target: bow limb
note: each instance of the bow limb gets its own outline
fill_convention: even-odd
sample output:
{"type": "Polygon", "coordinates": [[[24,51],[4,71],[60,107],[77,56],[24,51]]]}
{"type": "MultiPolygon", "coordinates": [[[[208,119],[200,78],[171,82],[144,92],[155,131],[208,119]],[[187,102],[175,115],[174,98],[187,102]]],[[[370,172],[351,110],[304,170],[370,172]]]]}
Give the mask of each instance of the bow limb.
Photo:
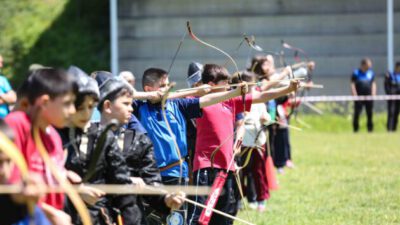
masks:
{"type": "MultiPolygon", "coordinates": [[[[227,57],[231,61],[234,66],[236,71],[234,75],[235,76],[237,76],[240,82],[243,82],[241,78],[241,77],[237,64],[233,58],[227,53],[221,49],[215,46],[205,42],[198,38],[193,32],[191,28],[190,23],[191,22],[187,21],[187,26],[188,32],[192,39],[206,46],[218,51],[227,57]]],[[[245,107],[245,94],[243,94],[242,99],[244,107],[245,107]]]]}
{"type": "MultiPolygon", "coordinates": [[[[242,81],[241,76],[236,62],[235,61],[230,55],[221,49],[202,40],[197,37],[193,32],[189,21],[187,21],[187,26],[188,32],[192,39],[206,46],[218,51],[227,57],[231,61],[234,66],[236,71],[234,75],[235,77],[236,75],[241,83],[242,81]]],[[[245,105],[245,94],[243,94],[242,99],[244,107],[245,105]]]]}
{"type": "MultiPolygon", "coordinates": [[[[234,51],[232,55],[235,56],[238,52],[241,47],[245,41],[245,40],[246,39],[242,38],[240,43],[238,45],[234,51]]],[[[225,68],[228,63],[229,63],[230,59],[227,59],[223,65],[225,68]]],[[[244,35],[245,37],[245,34],[244,35]]]]}
{"type": "Polygon", "coordinates": [[[250,47],[256,51],[261,52],[263,52],[263,50],[260,46],[255,43],[255,38],[256,37],[252,36],[249,38],[248,36],[244,35],[244,38],[248,45],[250,47]]]}
{"type": "MultiPolygon", "coordinates": [[[[284,48],[289,49],[293,51],[294,51],[295,60],[298,55],[298,52],[301,52],[305,56],[307,64],[310,60],[308,54],[303,49],[296,47],[293,46],[285,42],[283,41],[285,40],[281,40],[282,46],[284,48]]],[[[296,93],[295,91],[294,100],[294,107],[293,105],[291,111],[289,115],[290,116],[294,113],[295,113],[295,117],[297,117],[297,110],[295,109],[296,105],[296,93]]],[[[305,90],[304,90],[300,92],[300,98],[304,96],[305,92],[305,90]]],[[[293,78],[294,76],[292,72],[293,78]]]]}
{"type": "Polygon", "coordinates": [[[50,157],[41,139],[39,132],[39,128],[33,128],[33,137],[39,153],[41,156],[44,162],[49,168],[52,174],[55,178],[59,184],[65,191],[65,192],[72,202],[81,218],[83,225],[92,225],[91,219],[87,208],[85,204],[81,198],[78,193],[69,182],[67,179],[62,176],[57,167],[50,157]]]}
{"type": "MultiPolygon", "coordinates": [[[[244,118],[240,121],[239,121],[236,127],[237,134],[235,143],[234,145],[232,161],[231,163],[233,163],[235,158],[235,155],[240,153],[241,151],[243,140],[245,133],[245,118],[244,118]]],[[[238,167],[234,173],[235,178],[241,198],[244,199],[244,192],[242,188],[242,185],[239,173],[242,168],[238,167]]],[[[248,206],[246,202],[244,202],[244,208],[246,211],[246,215],[250,221],[250,219],[249,215],[247,212],[248,206]]],[[[250,161],[251,152],[251,150],[248,158],[250,161]]],[[[245,117],[246,116],[246,112],[243,112],[245,117]]],[[[244,111],[245,109],[245,102],[244,104],[244,111]]],[[[229,165],[228,169],[228,171],[230,167],[229,165]]]]}
{"type": "MultiPolygon", "coordinates": [[[[28,166],[25,159],[20,151],[16,146],[4,133],[0,131],[0,138],[1,142],[0,147],[0,151],[2,152],[10,158],[12,162],[14,162],[16,166],[19,170],[21,174],[23,180],[25,180],[28,178],[29,174],[28,166]]],[[[30,215],[33,216],[34,211],[35,203],[31,201],[27,203],[28,210],[30,215]]]]}
{"type": "MultiPolygon", "coordinates": [[[[294,106],[296,102],[296,90],[294,93],[294,101],[292,105],[291,103],[291,110],[289,114],[288,115],[289,118],[294,112],[294,108],[293,106],[294,106]]],[[[282,49],[281,54],[281,58],[280,56],[281,62],[281,64],[282,62],[285,68],[287,65],[287,63],[284,57],[284,52],[282,49]]],[[[293,69],[292,71],[292,66],[290,66],[289,78],[294,78],[293,69]]],[[[286,43],[282,40],[281,39],[282,47],[284,48],[288,48],[288,44],[286,43]]],[[[289,49],[291,49],[290,47],[289,49]]]]}
{"type": "Polygon", "coordinates": [[[179,184],[182,184],[183,171],[182,158],[180,149],[178,144],[177,143],[176,138],[170,126],[166,113],[166,102],[168,98],[168,96],[171,90],[175,85],[175,83],[171,83],[167,88],[165,91],[163,96],[161,100],[161,109],[162,115],[166,125],[168,131],[173,141],[177,155],[179,158],[180,173],[179,180],[179,184]]]}
{"type": "Polygon", "coordinates": [[[23,156],[20,151],[15,145],[4,133],[0,131],[0,141],[1,139],[0,151],[1,151],[6,155],[15,163],[21,174],[23,179],[27,178],[28,174],[28,167],[26,162],[23,156]]]}
{"type": "MultiPolygon", "coordinates": [[[[297,96],[297,92],[295,89],[294,94],[294,100],[292,104],[291,105],[291,112],[290,112],[288,117],[290,117],[292,114],[296,112],[297,96]]],[[[295,78],[293,72],[292,67],[290,70],[291,78],[293,79],[295,78]]],[[[296,117],[296,114],[295,115],[296,117]]]]}
{"type": "Polygon", "coordinates": [[[234,132],[222,141],[220,145],[215,148],[211,154],[210,160],[211,164],[211,168],[214,168],[214,161],[216,153],[220,150],[222,146],[228,142],[229,140],[233,138],[233,137],[236,133],[236,131],[234,132]]]}
{"type": "Polygon", "coordinates": [[[309,59],[308,55],[303,49],[296,47],[293,46],[285,42],[283,41],[285,40],[281,40],[282,46],[287,49],[289,49],[293,51],[294,51],[294,56],[295,58],[298,57],[298,52],[301,52],[305,56],[307,61],[309,61],[309,59]]]}
{"type": "Polygon", "coordinates": [[[219,48],[215,46],[205,42],[200,39],[193,33],[191,28],[190,23],[191,22],[187,21],[187,26],[188,32],[191,38],[196,41],[208,47],[213,48],[213,49],[218,51],[227,57],[231,61],[234,66],[237,73],[239,73],[239,70],[237,64],[233,58],[227,53],[219,48]]]}
{"type": "MultiPolygon", "coordinates": [[[[237,76],[240,82],[243,82],[236,62],[235,61],[229,54],[215,46],[214,46],[199,39],[193,32],[190,25],[190,23],[188,20],[187,25],[188,32],[192,39],[206,46],[218,51],[227,57],[231,61],[234,66],[236,71],[234,75],[235,76],[237,76]]],[[[216,148],[213,152],[211,156],[211,163],[213,167],[213,160],[216,153],[224,143],[226,141],[233,137],[236,132],[234,132],[234,133],[221,143],[221,145],[216,148]]],[[[243,131],[242,135],[242,138],[238,139],[239,141],[240,142],[235,144],[235,152],[237,148],[241,149],[241,144],[244,133],[243,131]]],[[[243,93],[242,97],[243,107],[243,111],[247,110],[246,109],[245,93],[243,93]]],[[[234,161],[235,156],[232,156],[232,159],[228,166],[227,171],[228,172],[230,168],[234,161]]],[[[240,183],[237,179],[239,186],[238,184],[239,187],[240,183]]],[[[243,119],[242,123],[242,125],[244,121],[243,119]]]]}
{"type": "Polygon", "coordinates": [[[177,50],[176,50],[171,63],[167,72],[168,75],[170,73],[174,63],[178,54],[180,50],[184,40],[186,36],[186,31],[185,31],[178,45],[177,50]]]}
{"type": "Polygon", "coordinates": [[[239,167],[239,165],[236,169],[238,172],[244,168],[249,164],[251,157],[252,152],[254,149],[250,147],[246,147],[240,154],[240,158],[241,157],[245,156],[245,160],[242,166],[239,167]]]}

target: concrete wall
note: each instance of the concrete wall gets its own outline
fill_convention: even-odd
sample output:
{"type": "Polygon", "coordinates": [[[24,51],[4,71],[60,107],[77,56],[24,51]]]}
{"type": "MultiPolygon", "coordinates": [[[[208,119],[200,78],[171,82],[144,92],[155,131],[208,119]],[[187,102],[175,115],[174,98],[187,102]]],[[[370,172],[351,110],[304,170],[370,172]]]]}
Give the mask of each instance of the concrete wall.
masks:
{"type": "MultiPolygon", "coordinates": [[[[238,51],[234,51],[240,42],[243,34],[255,35],[257,43],[266,50],[281,51],[280,43],[282,39],[291,44],[306,50],[311,59],[315,60],[317,64],[315,75],[319,83],[325,84],[324,94],[339,94],[349,93],[348,83],[351,71],[358,66],[361,58],[367,56],[373,59],[375,72],[382,74],[386,69],[386,1],[370,0],[329,1],[309,0],[253,0],[249,1],[215,0],[194,1],[190,0],[119,0],[119,52],[120,70],[131,70],[139,79],[142,75],[144,70],[149,67],[160,67],[167,70],[180,40],[186,29],[186,21],[191,20],[193,30],[200,38],[219,47],[233,55],[241,70],[245,69],[250,57],[254,54],[244,45],[238,51]]],[[[171,79],[178,82],[178,87],[186,86],[187,66],[191,61],[225,63],[227,59],[220,53],[197,43],[186,37],[170,74],[171,79]]],[[[396,59],[400,61],[400,0],[395,0],[395,51],[396,59]]],[[[286,51],[287,59],[293,61],[292,52],[286,51]]],[[[233,72],[234,68],[228,63],[228,69],[233,72]]]]}

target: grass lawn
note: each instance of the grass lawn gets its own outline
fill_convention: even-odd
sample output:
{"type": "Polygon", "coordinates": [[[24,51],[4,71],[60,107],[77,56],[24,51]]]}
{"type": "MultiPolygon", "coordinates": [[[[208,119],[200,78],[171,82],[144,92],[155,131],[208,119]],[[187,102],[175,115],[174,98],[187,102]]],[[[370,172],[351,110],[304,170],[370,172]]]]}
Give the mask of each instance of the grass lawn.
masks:
{"type": "MultiPolygon", "coordinates": [[[[249,220],[257,224],[308,224],[328,225],[339,224],[400,224],[400,133],[389,134],[385,132],[383,124],[378,124],[379,129],[373,134],[362,132],[354,135],[351,131],[350,121],[328,118],[322,123],[323,119],[313,119],[309,117],[302,118],[315,128],[301,132],[291,131],[292,139],[292,153],[296,168],[292,170],[287,169],[284,174],[278,176],[280,186],[279,190],[272,192],[272,196],[267,205],[267,211],[262,214],[254,211],[242,212],[238,215],[242,218],[249,220]],[[326,132],[322,126],[327,121],[335,121],[336,125],[328,124],[333,128],[326,132]],[[343,130],[341,126],[347,126],[348,131],[343,130]]],[[[378,117],[377,122],[384,122],[378,117]]]]}

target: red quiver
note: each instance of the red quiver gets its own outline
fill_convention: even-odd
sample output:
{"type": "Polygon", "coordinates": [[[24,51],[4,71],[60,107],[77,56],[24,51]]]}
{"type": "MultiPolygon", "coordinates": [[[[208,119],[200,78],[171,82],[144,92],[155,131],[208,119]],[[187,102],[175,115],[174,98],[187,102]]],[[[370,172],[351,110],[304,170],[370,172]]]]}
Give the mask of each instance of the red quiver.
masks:
{"type": "Polygon", "coordinates": [[[203,225],[208,225],[211,219],[213,212],[211,209],[213,209],[217,203],[228,175],[225,171],[220,171],[217,175],[213,183],[212,187],[211,192],[208,197],[206,203],[207,208],[203,209],[203,210],[198,221],[198,224],[203,225]]]}

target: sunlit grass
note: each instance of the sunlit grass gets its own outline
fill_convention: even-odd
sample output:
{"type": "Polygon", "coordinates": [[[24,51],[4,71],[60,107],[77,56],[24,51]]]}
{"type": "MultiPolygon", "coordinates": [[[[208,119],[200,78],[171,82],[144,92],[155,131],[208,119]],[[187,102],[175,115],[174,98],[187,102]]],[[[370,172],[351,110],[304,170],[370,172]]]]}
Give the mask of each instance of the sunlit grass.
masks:
{"type": "MultiPolygon", "coordinates": [[[[249,212],[249,218],[243,211],[238,215],[242,218],[249,219],[257,224],[319,224],[400,224],[400,133],[389,134],[384,131],[384,124],[379,128],[377,132],[370,134],[363,132],[354,135],[351,130],[351,124],[347,125],[346,131],[342,126],[351,121],[334,120],[337,125],[332,125],[332,120],[313,119],[305,118],[316,130],[308,129],[302,132],[291,131],[293,158],[297,168],[292,170],[286,169],[284,174],[278,176],[280,187],[278,191],[272,192],[272,196],[267,205],[267,211],[263,213],[253,211],[249,212]],[[330,132],[322,132],[324,124],[338,127],[330,132]]],[[[383,116],[375,121],[385,121],[383,116]]]]}

